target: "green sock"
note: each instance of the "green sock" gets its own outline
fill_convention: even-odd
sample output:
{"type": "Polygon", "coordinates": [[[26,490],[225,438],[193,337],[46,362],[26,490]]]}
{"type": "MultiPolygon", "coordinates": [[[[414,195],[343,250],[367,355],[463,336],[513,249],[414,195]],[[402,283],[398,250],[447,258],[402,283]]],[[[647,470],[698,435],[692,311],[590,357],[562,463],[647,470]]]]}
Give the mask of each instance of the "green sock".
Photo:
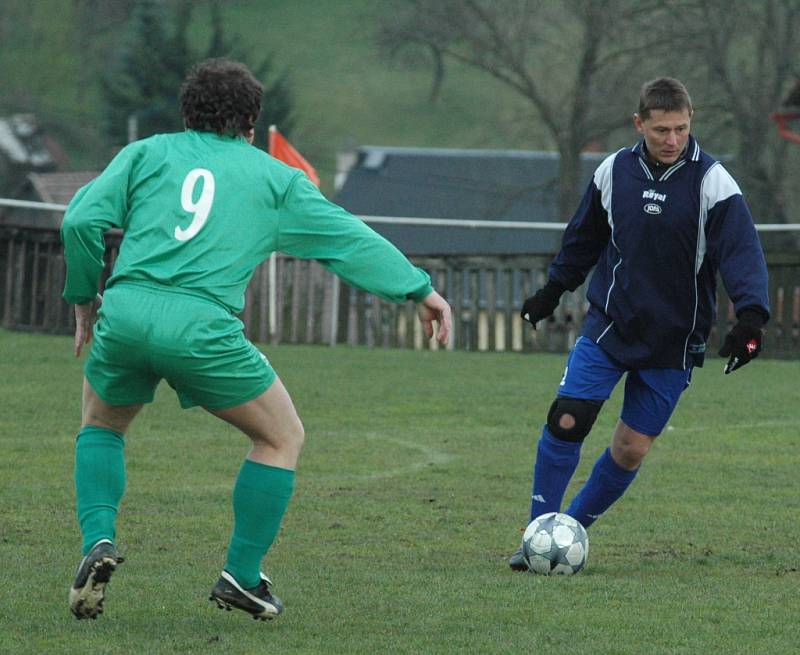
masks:
{"type": "Polygon", "coordinates": [[[270,466],[249,460],[245,460],[240,470],[233,493],[234,528],[224,569],[229,573],[245,588],[256,587],[260,581],[260,563],[276,536],[293,491],[295,474],[293,470],[270,466]]]}
{"type": "Polygon", "coordinates": [[[84,426],[77,436],[75,455],[75,481],[78,519],[82,535],[82,551],[85,556],[93,545],[102,539],[115,540],[115,521],[119,505],[125,489],[124,435],[108,429],[92,426],[84,426]]]}

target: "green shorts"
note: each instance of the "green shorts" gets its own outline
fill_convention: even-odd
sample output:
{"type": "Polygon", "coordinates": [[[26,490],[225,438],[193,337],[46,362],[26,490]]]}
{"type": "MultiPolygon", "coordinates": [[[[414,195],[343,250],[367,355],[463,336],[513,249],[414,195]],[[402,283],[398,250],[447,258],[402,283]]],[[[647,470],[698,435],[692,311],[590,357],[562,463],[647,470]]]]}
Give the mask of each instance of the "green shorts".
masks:
{"type": "Polygon", "coordinates": [[[102,400],[111,405],[126,405],[152,402],[156,387],[163,378],[176,390],[182,407],[200,406],[210,409],[222,409],[236,406],[255,398],[268,389],[277,376],[267,359],[243,334],[243,324],[224,307],[209,299],[169,289],[123,282],[107,290],[94,329],[94,339],[84,370],[87,380],[102,400]]]}

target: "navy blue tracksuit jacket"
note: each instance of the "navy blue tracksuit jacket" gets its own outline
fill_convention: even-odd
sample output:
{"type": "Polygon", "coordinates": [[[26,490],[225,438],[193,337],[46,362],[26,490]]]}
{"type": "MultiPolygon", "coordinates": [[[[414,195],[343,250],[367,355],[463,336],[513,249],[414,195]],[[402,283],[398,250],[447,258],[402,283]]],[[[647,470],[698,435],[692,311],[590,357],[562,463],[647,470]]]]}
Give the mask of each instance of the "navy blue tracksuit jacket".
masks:
{"type": "Polygon", "coordinates": [[[757,308],[768,317],[768,276],[764,256],[750,213],[738,185],[720,163],[701,150],[694,138],[690,136],[684,158],[654,175],[644,161],[643,140],[632,148],[625,148],[606,158],[596,171],[578,209],[565,231],[561,250],[549,268],[549,276],[574,291],[596,265],[587,293],[590,308],[581,333],[599,344],[608,354],[629,368],[684,368],[702,365],[708,336],[716,313],[716,275],[718,271],[738,314],[745,307],[757,308]]]}

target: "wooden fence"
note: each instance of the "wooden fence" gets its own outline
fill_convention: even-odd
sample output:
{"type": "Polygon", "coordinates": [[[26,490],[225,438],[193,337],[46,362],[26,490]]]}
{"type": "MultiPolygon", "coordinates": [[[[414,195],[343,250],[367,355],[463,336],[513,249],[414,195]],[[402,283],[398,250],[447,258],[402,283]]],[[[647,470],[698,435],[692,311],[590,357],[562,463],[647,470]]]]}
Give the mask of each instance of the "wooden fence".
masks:
{"type": "MultiPolygon", "coordinates": [[[[267,262],[258,267],[246,292],[246,308],[240,317],[251,340],[264,343],[341,344],[407,348],[437,348],[436,343],[424,339],[411,302],[397,306],[348,286],[315,262],[279,256],[275,264],[275,316],[270,316],[270,277],[267,262]]],[[[518,317],[523,300],[544,283],[550,258],[483,256],[413,257],[415,263],[430,272],[435,286],[452,304],[454,316],[454,337],[449,348],[474,351],[565,352],[573,344],[587,307],[582,288],[565,296],[554,317],[533,331],[518,317]]],[[[0,226],[0,304],[4,328],[67,334],[74,329],[74,318],[69,307],[61,298],[65,273],[62,249],[57,231],[0,226]]],[[[770,271],[770,297],[773,315],[768,327],[765,356],[788,358],[800,356],[800,253],[773,253],[767,257],[770,271]]],[[[721,338],[734,322],[733,306],[720,290],[717,322],[709,339],[709,350],[717,350],[721,338]]],[[[118,251],[121,235],[108,233],[105,278],[111,270],[118,251]]]]}

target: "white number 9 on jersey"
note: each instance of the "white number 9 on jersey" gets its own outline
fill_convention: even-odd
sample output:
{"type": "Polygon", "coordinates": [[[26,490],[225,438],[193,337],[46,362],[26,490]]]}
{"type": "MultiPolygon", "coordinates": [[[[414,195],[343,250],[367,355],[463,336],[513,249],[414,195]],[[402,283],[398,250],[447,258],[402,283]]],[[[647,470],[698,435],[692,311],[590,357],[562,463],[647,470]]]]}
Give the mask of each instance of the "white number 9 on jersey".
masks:
{"type": "Polygon", "coordinates": [[[186,241],[194,237],[202,228],[208,218],[214,198],[215,190],[215,182],[213,174],[208,169],[196,168],[188,173],[183,183],[181,191],[181,205],[184,210],[193,214],[192,221],[186,229],[176,226],[174,232],[175,238],[180,241],[186,241]],[[196,203],[193,199],[198,180],[202,178],[202,189],[196,203]]]}

